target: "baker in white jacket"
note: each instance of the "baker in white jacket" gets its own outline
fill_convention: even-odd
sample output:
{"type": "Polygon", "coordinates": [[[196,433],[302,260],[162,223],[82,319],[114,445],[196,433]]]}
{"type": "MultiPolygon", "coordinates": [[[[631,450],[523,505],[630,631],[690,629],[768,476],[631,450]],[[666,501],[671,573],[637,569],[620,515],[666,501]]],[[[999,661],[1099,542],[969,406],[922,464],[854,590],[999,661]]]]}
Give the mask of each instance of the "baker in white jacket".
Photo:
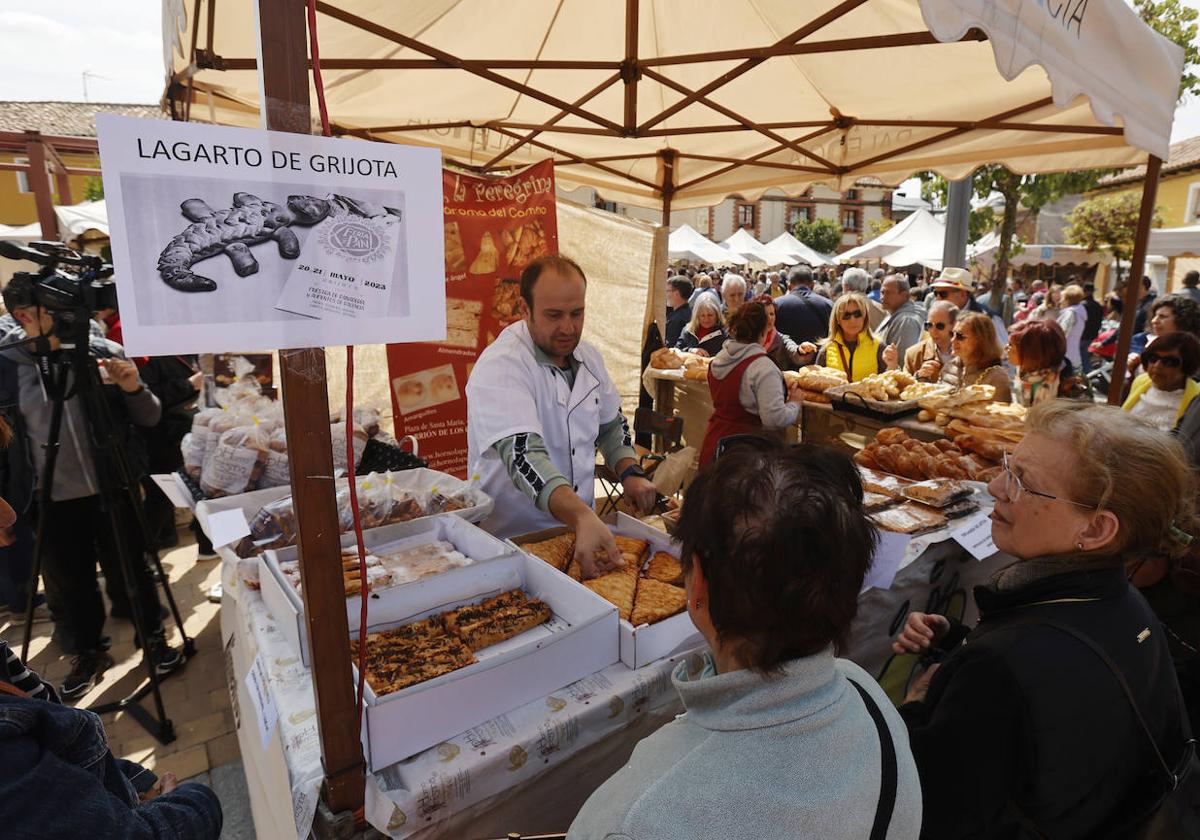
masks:
{"type": "Polygon", "coordinates": [[[622,483],[626,495],[641,511],[650,512],[656,497],[654,486],[640,469],[616,391],[597,349],[580,339],[584,324],[586,277],[577,263],[566,257],[552,256],[533,261],[522,273],[520,282],[525,318],[507,327],[481,355],[467,382],[468,420],[468,462],[481,479],[482,489],[495,500],[495,508],[482,527],[499,537],[508,537],[562,524],[576,533],[576,558],[588,578],[622,564],[612,535],[593,510],[595,456],[598,448],[622,483]]]}

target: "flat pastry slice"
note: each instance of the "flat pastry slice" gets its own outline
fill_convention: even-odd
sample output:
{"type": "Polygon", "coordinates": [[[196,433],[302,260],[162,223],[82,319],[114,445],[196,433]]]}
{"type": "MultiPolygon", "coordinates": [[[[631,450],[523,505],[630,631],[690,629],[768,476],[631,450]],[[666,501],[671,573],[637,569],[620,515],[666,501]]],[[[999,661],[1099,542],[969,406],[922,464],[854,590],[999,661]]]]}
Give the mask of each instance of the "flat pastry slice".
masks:
{"type": "Polygon", "coordinates": [[[686,608],[686,593],[682,588],[651,578],[641,580],[637,588],[636,601],[629,621],[635,627],[645,624],[652,624],[675,615],[686,608]]]}
{"type": "Polygon", "coordinates": [[[651,559],[646,571],[646,577],[669,584],[681,584],[683,580],[683,568],[679,560],[670,554],[661,551],[655,553],[651,559]]]}
{"type": "Polygon", "coordinates": [[[640,570],[643,560],[648,548],[648,543],[644,540],[621,536],[615,536],[616,545],[627,567],[632,566],[640,570]]]}
{"type": "Polygon", "coordinates": [[[531,600],[519,607],[507,608],[486,621],[479,622],[461,630],[458,635],[473,652],[499,643],[542,624],[550,619],[551,613],[550,607],[541,601],[531,600]]]}
{"type": "Polygon", "coordinates": [[[572,560],[574,552],[575,538],[574,533],[569,532],[552,538],[522,545],[522,549],[553,566],[560,571],[566,571],[568,565],[572,560]]]}
{"type": "Polygon", "coordinates": [[[453,634],[458,634],[461,628],[483,621],[490,620],[501,610],[507,607],[520,606],[529,602],[523,591],[515,589],[506,592],[477,604],[473,604],[444,613],[442,616],[447,632],[453,634]]]}
{"type": "Polygon", "coordinates": [[[632,613],[638,582],[638,567],[626,565],[626,567],[613,571],[599,577],[582,581],[584,585],[617,607],[621,618],[628,621],[632,613]]]}

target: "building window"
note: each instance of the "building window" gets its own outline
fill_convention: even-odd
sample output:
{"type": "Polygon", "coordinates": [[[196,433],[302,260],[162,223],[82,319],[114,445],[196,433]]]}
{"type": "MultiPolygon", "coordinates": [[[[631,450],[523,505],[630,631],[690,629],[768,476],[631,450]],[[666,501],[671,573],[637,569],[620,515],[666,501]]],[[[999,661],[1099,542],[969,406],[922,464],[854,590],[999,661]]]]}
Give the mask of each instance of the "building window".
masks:
{"type": "Polygon", "coordinates": [[[786,223],[789,228],[793,227],[798,221],[812,221],[812,207],[804,206],[790,205],[787,210],[787,216],[786,223]]]}
{"type": "Polygon", "coordinates": [[[857,201],[859,196],[857,189],[848,189],[845,193],[845,201],[857,201]]]}
{"type": "MultiPolygon", "coordinates": [[[[19,193],[27,194],[32,192],[29,181],[29,173],[26,171],[15,171],[19,193]]],[[[28,158],[22,157],[15,157],[12,162],[19,164],[29,164],[28,158]]]]}
{"type": "Polygon", "coordinates": [[[616,201],[607,201],[596,199],[595,204],[596,208],[609,212],[614,214],[618,212],[616,201]]]}
{"type": "Polygon", "coordinates": [[[736,210],[737,228],[748,228],[753,230],[757,227],[756,216],[757,207],[753,204],[738,204],[736,210]]]}
{"type": "Polygon", "coordinates": [[[859,214],[857,210],[853,209],[844,209],[842,212],[842,228],[846,231],[857,231],[859,228],[859,214]]]}
{"type": "Polygon", "coordinates": [[[1200,222],[1200,182],[1194,182],[1189,185],[1189,190],[1187,200],[1187,206],[1184,219],[1184,225],[1191,225],[1200,222]]]}

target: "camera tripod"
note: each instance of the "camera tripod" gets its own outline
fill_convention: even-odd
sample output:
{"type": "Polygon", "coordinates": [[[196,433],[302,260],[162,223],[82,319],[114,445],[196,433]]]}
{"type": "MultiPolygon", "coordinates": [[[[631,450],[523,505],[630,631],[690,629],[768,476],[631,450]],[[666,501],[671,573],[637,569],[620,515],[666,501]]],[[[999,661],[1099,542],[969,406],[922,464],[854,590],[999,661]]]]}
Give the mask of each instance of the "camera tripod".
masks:
{"type": "Polygon", "coordinates": [[[61,350],[53,351],[47,337],[39,337],[33,341],[33,352],[52,410],[40,487],[35,549],[30,578],[22,655],[28,662],[35,598],[41,573],[45,540],[52,501],[52,494],[65,402],[77,398],[86,422],[86,435],[100,492],[100,506],[107,517],[137,636],[141,645],[148,680],[126,698],[90,709],[97,714],[121,711],[127,712],[163,745],[175,739],[173,724],[167,716],[159,687],[160,679],[150,653],[148,629],[158,616],[146,616],[134,573],[134,562],[145,563],[145,557],[131,557],[129,547],[122,539],[120,504],[128,504],[136,516],[146,552],[152,556],[168,605],[181,635],[185,660],[194,654],[194,642],[188,636],[152,538],[139,493],[139,484],[117,432],[96,362],[89,352],[90,313],[85,309],[68,318],[55,311],[55,335],[61,333],[61,350]],[[152,715],[140,703],[149,694],[153,695],[156,714],[152,715]]]}

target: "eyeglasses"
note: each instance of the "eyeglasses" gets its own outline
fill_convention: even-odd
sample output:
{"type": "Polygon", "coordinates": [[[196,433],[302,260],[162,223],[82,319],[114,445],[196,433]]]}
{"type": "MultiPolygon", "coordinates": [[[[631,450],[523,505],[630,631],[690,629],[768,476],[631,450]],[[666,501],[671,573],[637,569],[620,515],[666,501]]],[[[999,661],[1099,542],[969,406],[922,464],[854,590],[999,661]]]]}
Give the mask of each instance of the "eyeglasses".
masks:
{"type": "Polygon", "coordinates": [[[841,320],[859,319],[863,317],[863,311],[858,310],[857,310],[843,312],[840,316],[841,320]]]}
{"type": "Polygon", "coordinates": [[[1151,352],[1143,353],[1142,360],[1147,367],[1155,363],[1159,363],[1168,368],[1179,368],[1182,364],[1182,359],[1178,356],[1164,356],[1151,352]]]}
{"type": "Polygon", "coordinates": [[[934,295],[936,299],[943,300],[948,298],[950,294],[950,290],[944,289],[938,289],[934,291],[934,295]]]}
{"type": "Polygon", "coordinates": [[[933,322],[927,321],[924,323],[924,327],[927,331],[935,328],[938,330],[943,330],[947,328],[948,324],[945,322],[933,322]]]}
{"type": "Polygon", "coordinates": [[[1011,467],[1009,454],[1005,452],[1002,457],[1002,465],[1003,493],[1008,502],[1015,504],[1023,493],[1049,500],[1061,501],[1090,510],[1096,509],[1096,506],[1078,502],[1031,489],[1025,486],[1020,479],[1013,471],[1011,467]]]}
{"type": "Polygon", "coordinates": [[[961,331],[954,331],[952,334],[952,339],[958,341],[964,341],[968,338],[967,334],[961,331]]]}

